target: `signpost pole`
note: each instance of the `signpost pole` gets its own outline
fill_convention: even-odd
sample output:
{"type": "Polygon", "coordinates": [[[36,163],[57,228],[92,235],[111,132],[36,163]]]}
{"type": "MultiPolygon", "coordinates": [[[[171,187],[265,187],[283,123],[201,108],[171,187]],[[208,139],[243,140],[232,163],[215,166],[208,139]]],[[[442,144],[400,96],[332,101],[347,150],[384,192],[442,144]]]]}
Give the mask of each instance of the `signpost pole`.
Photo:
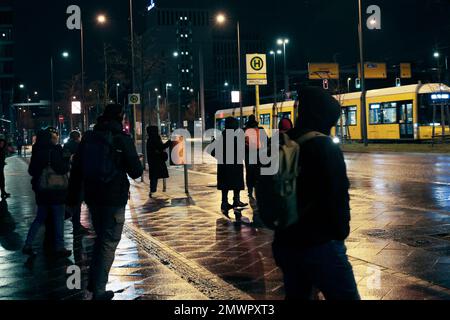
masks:
{"type": "Polygon", "coordinates": [[[256,96],[256,109],[255,116],[258,122],[259,116],[260,99],[259,85],[257,85],[255,86],[256,96]]]}

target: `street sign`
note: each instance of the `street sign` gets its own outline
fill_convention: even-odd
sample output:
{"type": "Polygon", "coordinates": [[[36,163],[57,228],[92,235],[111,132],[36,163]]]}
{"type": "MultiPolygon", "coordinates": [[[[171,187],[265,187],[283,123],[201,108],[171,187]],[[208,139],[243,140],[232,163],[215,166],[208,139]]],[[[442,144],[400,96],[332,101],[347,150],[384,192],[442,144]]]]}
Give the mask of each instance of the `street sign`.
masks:
{"type": "Polygon", "coordinates": [[[136,105],[140,104],[141,102],[140,94],[129,94],[128,97],[129,104],[136,105]]]}
{"type": "MultiPolygon", "coordinates": [[[[387,68],[386,63],[378,63],[368,62],[366,63],[365,64],[365,78],[368,79],[386,79],[387,77],[387,68]]],[[[358,67],[358,73],[360,79],[361,77],[361,65],[359,62],[358,67]]]]}
{"type": "Polygon", "coordinates": [[[266,54],[246,54],[247,68],[247,85],[267,85],[267,71],[266,54]]]}
{"type": "Polygon", "coordinates": [[[71,106],[71,108],[72,114],[81,114],[81,102],[79,101],[72,101],[71,106]]]}
{"type": "Polygon", "coordinates": [[[412,72],[411,63],[401,63],[400,66],[400,77],[405,79],[406,78],[410,79],[411,77],[412,79],[412,72]]]}
{"type": "Polygon", "coordinates": [[[339,79],[339,64],[335,63],[308,63],[309,79],[311,80],[332,79],[339,79]]]}

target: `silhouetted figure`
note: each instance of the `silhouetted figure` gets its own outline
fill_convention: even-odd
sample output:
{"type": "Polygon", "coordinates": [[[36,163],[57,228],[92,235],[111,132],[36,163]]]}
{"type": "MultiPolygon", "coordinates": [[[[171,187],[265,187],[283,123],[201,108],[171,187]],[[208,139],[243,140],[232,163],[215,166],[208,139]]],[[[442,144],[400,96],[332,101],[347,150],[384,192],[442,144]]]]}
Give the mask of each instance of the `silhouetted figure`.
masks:
{"type": "Polygon", "coordinates": [[[165,150],[169,148],[171,144],[170,140],[165,143],[163,143],[158,131],[158,126],[149,126],[147,129],[148,138],[147,143],[147,157],[149,168],[150,190],[149,198],[152,198],[153,194],[157,192],[158,182],[159,179],[164,179],[169,178],[169,175],[166,163],[168,159],[168,155],[165,150]]]}
{"type": "Polygon", "coordinates": [[[18,155],[20,158],[22,155],[22,150],[25,142],[24,140],[23,131],[21,130],[19,131],[18,132],[16,138],[16,143],[18,155]]]}
{"type": "Polygon", "coordinates": [[[220,138],[217,142],[217,144],[222,144],[223,148],[223,153],[222,157],[214,150],[210,153],[219,160],[223,160],[223,163],[218,163],[217,170],[217,188],[222,191],[222,199],[221,210],[226,216],[229,210],[246,207],[248,204],[241,202],[240,197],[240,191],[245,190],[243,170],[244,172],[244,159],[239,159],[237,153],[237,143],[245,143],[242,141],[239,142],[237,138],[232,141],[227,142],[227,138],[226,131],[228,130],[235,131],[239,129],[239,125],[238,120],[232,117],[228,117],[225,121],[225,128],[220,138]],[[234,147],[234,158],[231,164],[226,162],[227,154],[233,151],[228,149],[234,147]],[[229,191],[233,191],[233,203],[232,205],[228,203],[228,195],[229,191]]]}
{"type": "Polygon", "coordinates": [[[261,141],[260,132],[264,128],[260,128],[255,116],[256,115],[250,115],[244,129],[245,131],[245,147],[246,155],[245,160],[246,176],[246,180],[249,198],[254,200],[254,191],[260,172],[261,167],[259,163],[259,151],[262,145],[261,141]],[[250,163],[250,153],[256,154],[256,163],[250,163]]]}
{"type": "MultiPolygon", "coordinates": [[[[63,150],[64,152],[64,156],[72,161],[74,156],[78,150],[81,139],[81,133],[78,131],[72,131],[69,136],[68,142],[64,144],[63,150]]],[[[71,218],[73,227],[74,234],[84,234],[88,233],[88,229],[84,227],[81,223],[81,207],[82,203],[80,201],[79,205],[69,209],[72,216],[71,218]]]]}
{"type": "Polygon", "coordinates": [[[314,132],[322,133],[319,136],[300,143],[300,151],[299,162],[300,171],[297,182],[298,208],[299,219],[297,223],[285,229],[276,231],[273,247],[275,258],[284,275],[285,290],[287,299],[310,299],[313,293],[313,287],[319,289],[328,300],[348,300],[359,299],[359,295],[351,266],[348,259],[344,242],[350,231],[349,181],[347,175],[343,154],[338,145],[334,144],[329,136],[332,127],[336,125],[340,115],[341,108],[338,102],[324,90],[320,88],[301,88],[299,98],[300,104],[296,127],[288,132],[289,138],[300,142],[305,135],[314,132]]]}
{"type": "Polygon", "coordinates": [[[33,148],[32,155],[28,172],[32,177],[31,181],[33,190],[35,193],[37,208],[37,215],[31,226],[23,249],[23,253],[29,255],[34,255],[32,246],[35,238],[40,228],[46,221],[47,217],[51,217],[52,221],[53,248],[55,257],[67,257],[71,255],[71,251],[65,249],[64,240],[64,230],[65,202],[67,194],[67,186],[62,186],[54,189],[54,184],[63,181],[69,170],[69,163],[63,156],[63,152],[62,148],[58,143],[59,138],[58,131],[54,128],[49,128],[39,132],[37,136],[37,140],[33,148]]]}
{"type": "Polygon", "coordinates": [[[114,292],[105,290],[108,280],[109,272],[113,263],[116,249],[120,241],[125,221],[125,208],[129,198],[129,189],[130,185],[127,175],[134,179],[139,178],[143,173],[143,169],[131,137],[124,133],[122,125],[123,115],[122,105],[107,105],[104,113],[98,120],[93,132],[88,132],[84,135],[77,152],[74,157],[70,176],[68,205],[76,206],[80,203],[83,189],[84,191],[84,201],[88,206],[92,221],[97,237],[95,241],[89,273],[88,291],[92,293],[95,300],[112,300],[114,292]]]}
{"type": "Polygon", "coordinates": [[[5,176],[4,171],[6,164],[6,159],[8,151],[8,147],[7,142],[5,139],[1,138],[0,141],[0,182],[1,198],[4,199],[9,198],[11,195],[5,191],[5,176]]]}

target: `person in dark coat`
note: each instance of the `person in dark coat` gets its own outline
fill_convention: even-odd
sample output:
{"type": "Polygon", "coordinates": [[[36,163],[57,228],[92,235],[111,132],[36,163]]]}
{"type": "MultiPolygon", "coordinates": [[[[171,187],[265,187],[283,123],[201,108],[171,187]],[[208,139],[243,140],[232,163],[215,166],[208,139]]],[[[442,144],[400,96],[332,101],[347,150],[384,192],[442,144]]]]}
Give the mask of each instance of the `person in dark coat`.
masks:
{"type": "Polygon", "coordinates": [[[32,178],[31,183],[35,195],[37,207],[37,215],[31,226],[23,249],[23,253],[29,255],[34,255],[32,247],[35,238],[40,228],[45,222],[48,216],[52,218],[52,223],[51,225],[53,229],[51,233],[54,237],[53,247],[56,256],[67,257],[71,255],[71,251],[65,249],[64,242],[64,229],[65,203],[67,194],[67,190],[61,190],[45,191],[41,190],[39,185],[42,174],[45,169],[49,164],[56,174],[63,175],[67,174],[69,170],[69,162],[64,158],[62,147],[57,144],[59,139],[57,130],[53,128],[49,128],[38,133],[36,143],[33,147],[32,155],[28,171],[32,178]]]}
{"type": "Polygon", "coordinates": [[[23,131],[21,130],[17,132],[16,141],[16,143],[18,155],[20,158],[22,155],[22,150],[25,142],[24,140],[23,131]]]}
{"type": "Polygon", "coordinates": [[[259,163],[259,150],[262,145],[261,143],[260,130],[265,130],[259,126],[259,124],[256,120],[255,115],[250,115],[244,129],[246,137],[245,138],[245,147],[246,155],[245,159],[246,179],[247,186],[249,199],[254,200],[254,190],[260,173],[261,167],[259,163]],[[249,154],[252,153],[256,154],[256,163],[250,163],[250,158],[249,154]]]}
{"type": "Polygon", "coordinates": [[[1,140],[0,138],[0,182],[1,198],[4,199],[8,198],[12,195],[6,192],[5,178],[4,171],[6,164],[6,159],[8,152],[8,145],[6,140],[2,138],[1,140]]]}
{"type": "Polygon", "coordinates": [[[242,208],[247,206],[247,203],[243,203],[240,199],[240,191],[245,189],[243,170],[244,172],[244,159],[239,159],[237,153],[237,143],[244,143],[244,141],[240,141],[236,138],[232,141],[227,141],[227,136],[226,131],[228,130],[235,131],[239,129],[239,124],[238,120],[232,117],[228,117],[225,121],[225,128],[220,138],[217,142],[217,144],[222,144],[223,148],[223,155],[219,155],[215,150],[210,154],[218,159],[217,174],[217,186],[218,190],[222,191],[222,197],[221,210],[225,213],[234,208],[242,208]],[[234,152],[235,158],[233,163],[226,163],[227,154],[233,151],[227,148],[230,148],[234,146],[234,152]],[[228,195],[229,191],[233,191],[234,196],[232,206],[228,201],[228,195]]]}
{"type": "Polygon", "coordinates": [[[89,273],[88,291],[92,294],[93,300],[111,300],[114,296],[114,292],[106,290],[110,270],[115,258],[115,252],[120,241],[125,221],[125,210],[129,197],[130,184],[128,177],[136,179],[142,176],[143,168],[138,156],[134,143],[130,136],[123,131],[122,121],[124,115],[122,105],[111,104],[106,106],[104,113],[97,121],[93,132],[89,132],[84,135],[78,150],[73,159],[69,184],[69,195],[67,199],[67,204],[72,207],[77,205],[81,202],[82,191],[91,216],[96,235],[89,273]],[[86,152],[91,149],[100,141],[108,141],[115,167],[114,174],[106,181],[94,176],[88,176],[84,175],[88,169],[90,154],[86,152]],[[112,138],[110,142],[107,137],[112,138]]]}
{"type": "Polygon", "coordinates": [[[289,137],[297,141],[306,134],[317,131],[323,135],[301,143],[299,161],[300,171],[297,184],[299,222],[285,229],[276,231],[273,246],[275,260],[283,272],[287,299],[310,299],[313,291],[313,287],[319,289],[327,300],[355,300],[360,299],[352,268],[348,260],[344,241],[348,237],[350,229],[349,181],[347,175],[343,154],[339,146],[334,143],[330,137],[331,128],[336,125],[340,115],[341,108],[338,102],[327,92],[321,88],[307,87],[299,90],[299,112],[296,127],[288,132],[289,137]]]}
{"type": "Polygon", "coordinates": [[[149,167],[150,189],[149,197],[152,198],[153,194],[157,192],[158,182],[159,179],[165,179],[169,178],[169,175],[166,163],[168,159],[168,155],[165,150],[169,148],[171,144],[170,140],[165,143],[163,143],[157,126],[149,126],[147,129],[148,138],[147,143],[147,159],[149,167]]]}

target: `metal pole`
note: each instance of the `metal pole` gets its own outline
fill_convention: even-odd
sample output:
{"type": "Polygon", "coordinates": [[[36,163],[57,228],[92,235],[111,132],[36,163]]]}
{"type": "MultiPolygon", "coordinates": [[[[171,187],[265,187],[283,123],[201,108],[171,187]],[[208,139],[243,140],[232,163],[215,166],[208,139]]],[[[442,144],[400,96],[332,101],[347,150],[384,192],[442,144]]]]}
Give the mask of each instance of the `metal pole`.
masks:
{"type": "Polygon", "coordinates": [[[53,57],[52,55],[50,59],[51,77],[51,90],[52,102],[51,108],[52,122],[52,126],[56,127],[55,112],[55,106],[54,87],[54,68],[53,57]]]}
{"type": "Polygon", "coordinates": [[[81,41],[81,110],[83,119],[82,124],[82,130],[83,132],[87,130],[88,126],[88,116],[85,109],[84,102],[84,71],[85,73],[84,66],[84,32],[83,23],[81,20],[81,27],[80,31],[81,41]]]}
{"type": "Polygon", "coordinates": [[[119,85],[118,87],[116,83],[116,102],[118,105],[119,101],[119,85]]]}
{"type": "Polygon", "coordinates": [[[289,92],[289,79],[287,73],[287,65],[286,48],[286,40],[283,40],[284,60],[284,73],[285,91],[286,93],[289,92]]]}
{"type": "Polygon", "coordinates": [[[359,38],[360,60],[361,86],[361,130],[363,142],[365,146],[368,146],[367,128],[366,101],[365,73],[365,68],[363,42],[363,32],[362,9],[362,0],[358,0],[359,14],[359,38]]]}
{"type": "Polygon", "coordinates": [[[277,90],[278,92],[277,85],[277,78],[276,59],[276,52],[275,50],[273,55],[274,57],[274,66],[273,70],[274,76],[273,74],[274,81],[274,97],[273,116],[273,123],[272,127],[273,129],[277,129],[278,121],[275,120],[278,120],[277,107],[277,90]]]}
{"type": "Polygon", "coordinates": [[[259,85],[256,85],[255,87],[256,95],[256,99],[255,108],[256,108],[255,112],[255,116],[258,122],[259,116],[259,112],[260,100],[259,85]]]}
{"type": "Polygon", "coordinates": [[[108,95],[108,71],[107,60],[106,47],[106,43],[104,43],[104,82],[104,103],[105,107],[107,105],[109,100],[108,95]]]}
{"type": "MultiPolygon", "coordinates": [[[[131,45],[131,52],[132,58],[131,56],[132,68],[132,85],[133,93],[135,93],[135,87],[136,83],[135,74],[135,56],[134,37],[134,33],[133,12],[133,1],[129,0],[130,20],[131,45]]],[[[134,134],[134,140],[136,144],[136,138],[136,105],[133,105],[133,121],[132,126],[134,134]]]]}
{"type": "Polygon", "coordinates": [[[238,78],[239,86],[239,90],[240,118],[240,128],[243,128],[243,106],[242,95],[243,97],[242,90],[241,71],[241,48],[240,29],[240,23],[238,20],[237,25],[237,32],[238,52],[238,78]]]}
{"type": "Polygon", "coordinates": [[[205,111],[205,98],[204,77],[204,69],[203,54],[203,50],[201,46],[199,54],[199,62],[200,82],[200,101],[202,128],[202,144],[203,142],[206,125],[206,121],[205,116],[206,118],[205,111]]]}

